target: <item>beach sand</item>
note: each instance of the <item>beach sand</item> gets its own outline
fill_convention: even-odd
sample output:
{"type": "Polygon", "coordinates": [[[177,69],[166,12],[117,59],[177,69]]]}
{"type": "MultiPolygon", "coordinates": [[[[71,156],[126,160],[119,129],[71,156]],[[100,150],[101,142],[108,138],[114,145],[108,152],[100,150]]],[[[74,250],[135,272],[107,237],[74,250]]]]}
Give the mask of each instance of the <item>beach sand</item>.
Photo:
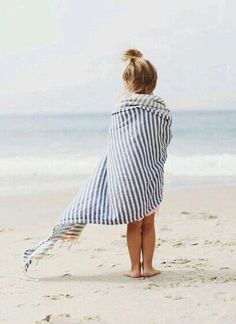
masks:
{"type": "Polygon", "coordinates": [[[32,264],[26,278],[22,269],[21,256],[25,249],[31,247],[50,235],[57,220],[77,192],[76,190],[61,192],[0,197],[0,209],[1,217],[0,234],[1,250],[0,259],[1,263],[0,280],[1,297],[0,304],[0,323],[115,323],[158,324],[165,323],[236,323],[235,302],[236,304],[235,241],[233,236],[236,226],[236,187],[212,187],[167,190],[164,194],[164,199],[156,216],[156,249],[154,257],[154,266],[163,272],[159,275],[149,278],[134,279],[124,276],[123,272],[129,270],[130,264],[126,242],[126,225],[116,225],[112,226],[88,224],[80,237],[80,242],[69,249],[65,244],[60,248],[58,243],[48,256],[39,261],[38,265],[32,264]]]}

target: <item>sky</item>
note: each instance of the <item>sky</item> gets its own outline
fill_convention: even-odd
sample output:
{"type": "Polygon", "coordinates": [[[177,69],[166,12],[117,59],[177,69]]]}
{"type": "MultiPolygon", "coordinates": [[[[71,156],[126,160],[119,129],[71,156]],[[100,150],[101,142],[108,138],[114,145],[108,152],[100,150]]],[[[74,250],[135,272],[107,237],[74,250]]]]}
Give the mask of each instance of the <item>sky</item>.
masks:
{"type": "Polygon", "coordinates": [[[121,61],[121,53],[128,48],[135,48],[141,51],[144,57],[152,62],[157,68],[159,78],[155,93],[161,96],[172,110],[227,110],[236,109],[236,97],[235,86],[236,82],[235,41],[236,24],[234,15],[236,8],[236,2],[231,0],[186,0],[170,1],[148,0],[141,2],[130,0],[101,0],[97,1],[61,0],[36,0],[0,0],[1,9],[0,18],[0,114],[45,113],[73,113],[89,111],[110,112],[123,90],[122,73],[127,63],[121,61]]]}

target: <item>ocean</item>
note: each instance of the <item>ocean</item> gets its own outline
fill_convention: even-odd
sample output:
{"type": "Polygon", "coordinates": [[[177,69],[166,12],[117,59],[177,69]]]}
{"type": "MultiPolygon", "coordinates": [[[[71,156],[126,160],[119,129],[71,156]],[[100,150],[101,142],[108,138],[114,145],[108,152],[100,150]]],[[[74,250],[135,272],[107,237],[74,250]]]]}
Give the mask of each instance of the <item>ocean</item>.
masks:
{"type": "MultiPolygon", "coordinates": [[[[44,191],[64,190],[70,188],[79,190],[93,170],[104,152],[107,144],[107,136],[110,118],[110,113],[80,113],[76,114],[52,115],[0,115],[0,194],[3,195],[44,191]]],[[[235,185],[236,181],[236,111],[173,111],[172,141],[168,149],[168,156],[165,168],[165,189],[176,188],[215,185],[235,185]]]]}

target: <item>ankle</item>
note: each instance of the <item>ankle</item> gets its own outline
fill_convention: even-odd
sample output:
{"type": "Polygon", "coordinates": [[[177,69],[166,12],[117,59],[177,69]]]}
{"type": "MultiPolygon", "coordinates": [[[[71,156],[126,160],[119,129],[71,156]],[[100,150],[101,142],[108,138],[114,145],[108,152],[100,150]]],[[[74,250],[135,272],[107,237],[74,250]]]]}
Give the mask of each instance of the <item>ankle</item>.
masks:
{"type": "Polygon", "coordinates": [[[142,265],[143,269],[152,269],[153,267],[152,262],[142,262],[142,265]]]}
{"type": "Polygon", "coordinates": [[[139,264],[132,264],[131,267],[131,271],[133,271],[140,270],[141,267],[141,263],[137,263],[139,264]]]}

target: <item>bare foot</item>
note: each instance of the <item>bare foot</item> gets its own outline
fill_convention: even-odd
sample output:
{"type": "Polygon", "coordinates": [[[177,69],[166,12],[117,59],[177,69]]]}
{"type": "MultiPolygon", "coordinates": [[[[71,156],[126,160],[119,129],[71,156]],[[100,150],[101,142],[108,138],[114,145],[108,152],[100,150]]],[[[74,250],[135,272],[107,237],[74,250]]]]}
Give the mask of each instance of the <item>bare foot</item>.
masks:
{"type": "Polygon", "coordinates": [[[152,269],[154,268],[143,271],[143,276],[145,277],[149,277],[154,276],[161,273],[161,271],[156,269],[152,269]]]}
{"type": "Polygon", "coordinates": [[[161,270],[154,269],[153,267],[149,268],[145,268],[144,270],[143,261],[141,264],[143,271],[143,276],[145,277],[149,277],[157,275],[161,273],[161,270]]]}
{"type": "Polygon", "coordinates": [[[139,268],[132,270],[129,271],[124,273],[124,275],[130,277],[134,278],[138,278],[142,276],[141,273],[141,262],[139,268]]]}
{"type": "Polygon", "coordinates": [[[130,277],[134,278],[138,278],[141,277],[141,271],[134,271],[130,270],[130,271],[124,273],[124,275],[130,277]]]}

